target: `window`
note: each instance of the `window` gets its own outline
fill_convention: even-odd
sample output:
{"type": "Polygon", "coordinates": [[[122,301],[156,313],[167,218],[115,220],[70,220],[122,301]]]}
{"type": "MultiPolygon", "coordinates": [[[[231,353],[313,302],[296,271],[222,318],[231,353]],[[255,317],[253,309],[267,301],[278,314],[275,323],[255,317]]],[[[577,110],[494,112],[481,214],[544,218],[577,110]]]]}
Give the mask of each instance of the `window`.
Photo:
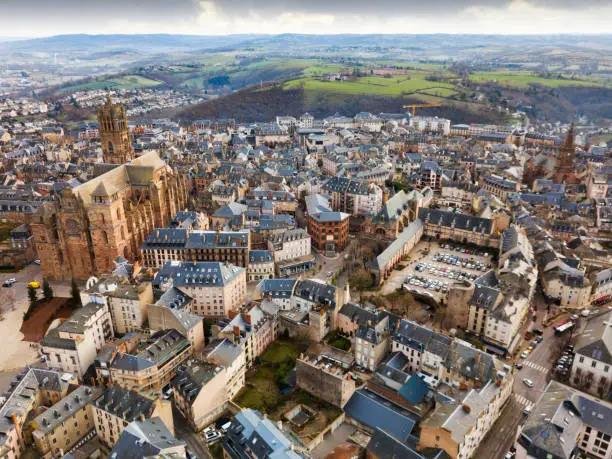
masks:
{"type": "Polygon", "coordinates": [[[581,363],[585,362],[584,361],[584,357],[582,356],[580,356],[579,361],[581,363]]]}

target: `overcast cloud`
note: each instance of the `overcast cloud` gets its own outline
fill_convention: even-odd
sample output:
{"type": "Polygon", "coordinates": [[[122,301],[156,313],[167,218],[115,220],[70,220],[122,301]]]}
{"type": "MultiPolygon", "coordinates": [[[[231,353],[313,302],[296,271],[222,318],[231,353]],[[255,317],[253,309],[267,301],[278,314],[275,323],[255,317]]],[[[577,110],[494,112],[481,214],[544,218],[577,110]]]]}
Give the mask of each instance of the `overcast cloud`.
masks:
{"type": "Polygon", "coordinates": [[[0,36],[44,36],[69,33],[185,33],[189,34],[274,33],[526,33],[609,33],[612,20],[612,2],[601,0],[585,0],[577,2],[568,0],[284,0],[97,0],[0,0],[0,36]]]}

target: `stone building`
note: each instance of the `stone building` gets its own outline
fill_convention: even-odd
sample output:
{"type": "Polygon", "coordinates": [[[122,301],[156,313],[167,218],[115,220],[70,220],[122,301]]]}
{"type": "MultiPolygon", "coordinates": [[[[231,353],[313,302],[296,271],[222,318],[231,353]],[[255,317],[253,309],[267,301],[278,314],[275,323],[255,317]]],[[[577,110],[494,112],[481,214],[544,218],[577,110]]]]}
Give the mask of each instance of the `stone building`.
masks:
{"type": "Polygon", "coordinates": [[[113,104],[109,95],[106,102],[103,106],[97,108],[97,115],[99,127],[99,134],[102,147],[104,162],[114,164],[123,164],[134,159],[134,152],[131,143],[125,107],[117,104],[113,104]]]}
{"type": "Polygon", "coordinates": [[[327,359],[323,356],[319,356],[312,358],[303,354],[296,360],[296,383],[298,387],[338,407],[343,408],[353,394],[356,389],[355,381],[351,377],[347,370],[338,365],[334,361],[327,359]]]}
{"type": "Polygon", "coordinates": [[[137,158],[128,164],[115,167],[85,183],[74,188],[65,188],[55,196],[54,200],[39,207],[32,219],[31,227],[34,243],[41,262],[43,277],[52,280],[85,279],[114,269],[113,262],[119,255],[131,260],[138,256],[138,248],[155,227],[165,227],[172,216],[187,205],[187,176],[180,175],[163,161],[155,151],[137,158]]]}

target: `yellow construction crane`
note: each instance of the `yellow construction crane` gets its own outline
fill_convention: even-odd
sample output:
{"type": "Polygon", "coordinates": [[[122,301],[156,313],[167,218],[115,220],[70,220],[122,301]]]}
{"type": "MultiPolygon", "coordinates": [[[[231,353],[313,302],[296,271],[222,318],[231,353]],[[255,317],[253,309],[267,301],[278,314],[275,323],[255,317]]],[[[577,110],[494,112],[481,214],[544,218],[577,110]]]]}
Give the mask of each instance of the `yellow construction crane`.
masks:
{"type": "Polygon", "coordinates": [[[416,108],[438,107],[439,107],[443,105],[439,103],[431,103],[429,104],[416,104],[404,105],[403,107],[404,109],[409,108],[411,109],[411,116],[414,117],[416,113],[416,108]]]}

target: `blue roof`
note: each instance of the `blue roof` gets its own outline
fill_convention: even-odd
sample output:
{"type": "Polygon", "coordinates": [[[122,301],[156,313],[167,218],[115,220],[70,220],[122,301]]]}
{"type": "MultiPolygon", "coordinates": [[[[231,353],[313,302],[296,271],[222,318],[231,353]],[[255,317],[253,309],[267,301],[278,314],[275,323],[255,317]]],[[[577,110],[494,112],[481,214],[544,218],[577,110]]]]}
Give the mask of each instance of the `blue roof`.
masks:
{"type": "Polygon", "coordinates": [[[428,391],[428,387],[426,383],[417,375],[413,374],[405,384],[400,388],[399,392],[407,401],[413,405],[418,405],[424,398],[428,391]]]}
{"type": "Polygon", "coordinates": [[[406,441],[410,435],[416,422],[408,413],[397,406],[395,406],[384,399],[365,389],[358,389],[353,395],[346,404],[344,408],[346,415],[373,429],[379,428],[392,435],[402,441],[406,441]]]}

